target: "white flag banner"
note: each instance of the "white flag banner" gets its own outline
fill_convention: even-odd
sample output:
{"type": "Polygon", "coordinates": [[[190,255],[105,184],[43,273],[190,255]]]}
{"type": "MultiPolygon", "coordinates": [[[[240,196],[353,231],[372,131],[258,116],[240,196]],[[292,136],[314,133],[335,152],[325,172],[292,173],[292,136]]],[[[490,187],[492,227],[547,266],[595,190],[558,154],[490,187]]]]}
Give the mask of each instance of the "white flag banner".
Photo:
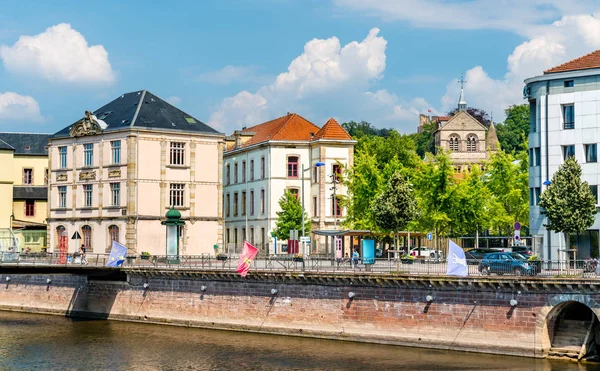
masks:
{"type": "Polygon", "coordinates": [[[458,276],[464,277],[468,275],[468,269],[465,254],[463,249],[453,242],[454,241],[449,240],[449,246],[447,264],[447,275],[458,276]]]}

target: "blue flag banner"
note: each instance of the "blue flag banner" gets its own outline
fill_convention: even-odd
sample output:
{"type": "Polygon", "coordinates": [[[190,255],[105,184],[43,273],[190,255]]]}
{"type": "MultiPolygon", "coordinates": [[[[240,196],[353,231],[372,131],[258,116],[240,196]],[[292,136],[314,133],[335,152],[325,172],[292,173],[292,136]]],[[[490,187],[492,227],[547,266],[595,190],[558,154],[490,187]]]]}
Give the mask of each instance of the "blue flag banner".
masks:
{"type": "Polygon", "coordinates": [[[117,267],[123,263],[125,259],[127,252],[127,247],[115,241],[112,241],[112,246],[111,250],[106,266],[109,267],[117,267]]]}
{"type": "Polygon", "coordinates": [[[449,246],[447,264],[447,275],[458,276],[464,277],[468,275],[468,269],[465,254],[462,248],[457,245],[453,241],[449,240],[449,246]]]}

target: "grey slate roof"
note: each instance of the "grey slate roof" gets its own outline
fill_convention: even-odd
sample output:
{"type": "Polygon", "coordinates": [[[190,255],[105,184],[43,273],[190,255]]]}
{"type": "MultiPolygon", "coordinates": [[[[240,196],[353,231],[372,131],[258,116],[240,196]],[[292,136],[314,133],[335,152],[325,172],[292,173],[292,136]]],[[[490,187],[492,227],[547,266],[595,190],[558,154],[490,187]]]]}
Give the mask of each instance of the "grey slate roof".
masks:
{"type": "Polygon", "coordinates": [[[15,150],[15,155],[40,155],[45,156],[47,153],[48,140],[51,135],[49,134],[25,133],[0,133],[0,141],[7,144],[15,150]]]}
{"type": "Polygon", "coordinates": [[[48,193],[46,186],[13,186],[13,199],[20,200],[25,200],[29,199],[38,200],[47,200],[48,193]]]}
{"type": "Polygon", "coordinates": [[[0,150],[14,150],[14,148],[7,143],[0,139],[0,150]]]}
{"type": "MultiPolygon", "coordinates": [[[[124,94],[111,102],[92,112],[97,118],[104,121],[107,125],[103,132],[108,132],[128,128],[141,128],[156,129],[213,134],[220,134],[219,132],[179,109],[163,100],[146,90],[133,92],[124,94]]],[[[78,120],[74,124],[64,128],[52,136],[54,138],[68,136],[71,128],[78,120]]]]}

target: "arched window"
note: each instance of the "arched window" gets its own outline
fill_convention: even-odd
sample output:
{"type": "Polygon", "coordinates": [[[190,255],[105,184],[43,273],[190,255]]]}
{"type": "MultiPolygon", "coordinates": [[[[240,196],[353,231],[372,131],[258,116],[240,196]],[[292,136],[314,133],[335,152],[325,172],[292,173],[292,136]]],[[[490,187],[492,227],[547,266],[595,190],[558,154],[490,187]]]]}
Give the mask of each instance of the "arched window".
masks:
{"type": "Polygon", "coordinates": [[[119,227],[116,225],[110,225],[108,228],[109,233],[111,242],[112,245],[112,241],[119,242],[119,227]]]}
{"type": "Polygon", "coordinates": [[[92,228],[88,225],[85,225],[81,227],[82,232],[83,244],[87,253],[92,252],[91,237],[92,228]]]}
{"type": "Polygon", "coordinates": [[[454,134],[452,134],[449,138],[449,150],[457,152],[458,150],[459,152],[459,146],[460,138],[458,135],[454,134]]]}
{"type": "Polygon", "coordinates": [[[470,152],[477,152],[478,150],[478,143],[477,136],[473,134],[469,134],[471,135],[467,136],[467,151],[470,152]]]}

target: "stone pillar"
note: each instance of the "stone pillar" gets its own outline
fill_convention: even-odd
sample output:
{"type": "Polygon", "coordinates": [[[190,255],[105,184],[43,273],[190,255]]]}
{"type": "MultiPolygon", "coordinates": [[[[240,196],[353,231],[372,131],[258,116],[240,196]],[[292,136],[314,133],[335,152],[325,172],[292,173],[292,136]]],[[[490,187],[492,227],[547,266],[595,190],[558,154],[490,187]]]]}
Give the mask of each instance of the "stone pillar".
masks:
{"type": "Polygon", "coordinates": [[[195,216],[195,203],[196,189],[195,191],[196,185],[195,180],[196,160],[196,142],[190,142],[190,182],[189,191],[190,207],[189,214],[190,218],[195,216]]]}
{"type": "Polygon", "coordinates": [[[160,161],[160,200],[159,204],[160,206],[159,215],[163,215],[164,212],[167,206],[167,197],[168,197],[166,189],[167,185],[165,181],[166,179],[166,171],[167,151],[167,147],[168,143],[166,139],[162,137],[160,144],[161,148],[160,161]]]}
{"type": "Polygon", "coordinates": [[[223,230],[224,221],[223,208],[223,154],[225,146],[225,141],[221,141],[217,143],[218,157],[218,170],[217,187],[218,191],[217,198],[217,215],[218,221],[217,240],[217,244],[222,247],[223,252],[225,247],[223,236],[224,231],[223,230]]]}
{"type": "Polygon", "coordinates": [[[137,252],[137,218],[138,214],[137,195],[137,162],[138,140],[137,134],[129,134],[127,138],[127,191],[127,204],[126,208],[127,212],[126,239],[126,244],[129,250],[133,252],[137,252]]]}

